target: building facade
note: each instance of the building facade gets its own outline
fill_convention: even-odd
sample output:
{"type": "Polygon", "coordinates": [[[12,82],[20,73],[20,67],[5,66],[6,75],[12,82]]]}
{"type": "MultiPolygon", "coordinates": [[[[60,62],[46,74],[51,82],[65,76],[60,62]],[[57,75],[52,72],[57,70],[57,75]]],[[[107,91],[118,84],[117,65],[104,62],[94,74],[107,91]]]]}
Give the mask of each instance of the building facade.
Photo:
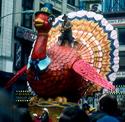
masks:
{"type": "Polygon", "coordinates": [[[0,0],[0,70],[2,71],[9,72],[13,72],[19,70],[23,65],[27,63],[27,61],[32,45],[33,42],[35,38],[35,34],[32,21],[33,21],[33,11],[35,11],[40,10],[40,9],[43,5],[45,2],[49,2],[53,4],[53,14],[56,16],[73,11],[77,11],[79,2],[76,0],[8,0],[0,0]]]}
{"type": "Polygon", "coordinates": [[[13,26],[13,16],[12,14],[8,16],[6,16],[7,14],[12,13],[13,13],[13,9],[14,5],[13,0],[8,1],[6,0],[0,0],[0,16],[4,18],[1,18],[0,21],[0,69],[3,70],[10,72],[12,72],[13,62],[12,55],[13,49],[12,51],[13,40],[12,42],[13,38],[12,40],[13,36],[12,38],[13,26]]]}

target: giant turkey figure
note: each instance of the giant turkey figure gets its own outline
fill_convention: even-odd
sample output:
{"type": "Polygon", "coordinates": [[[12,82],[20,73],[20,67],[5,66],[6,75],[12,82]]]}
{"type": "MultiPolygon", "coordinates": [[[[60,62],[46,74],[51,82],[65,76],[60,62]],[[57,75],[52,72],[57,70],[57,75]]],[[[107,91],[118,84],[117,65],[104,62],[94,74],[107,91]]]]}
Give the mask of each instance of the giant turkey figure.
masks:
{"type": "Polygon", "coordinates": [[[67,14],[69,18],[73,25],[73,35],[77,43],[73,48],[67,45],[59,46],[57,42],[60,33],[59,29],[62,22],[61,17],[56,18],[51,30],[52,23],[52,19],[48,11],[47,12],[48,8],[44,9],[41,11],[36,13],[35,16],[34,25],[38,33],[37,38],[34,43],[33,48],[29,57],[28,65],[23,67],[20,71],[18,71],[16,75],[7,83],[6,88],[10,87],[19,77],[25,73],[27,74],[27,79],[32,89],[39,96],[47,98],[48,97],[54,97],[62,95],[68,97],[76,97],[78,98],[86,93],[93,92],[103,87],[110,90],[114,89],[114,87],[110,82],[106,80],[108,77],[108,80],[113,81],[115,76],[118,69],[118,65],[119,61],[118,56],[118,43],[116,31],[113,28],[103,17],[102,15],[92,12],[82,11],[74,12],[67,14]]]}

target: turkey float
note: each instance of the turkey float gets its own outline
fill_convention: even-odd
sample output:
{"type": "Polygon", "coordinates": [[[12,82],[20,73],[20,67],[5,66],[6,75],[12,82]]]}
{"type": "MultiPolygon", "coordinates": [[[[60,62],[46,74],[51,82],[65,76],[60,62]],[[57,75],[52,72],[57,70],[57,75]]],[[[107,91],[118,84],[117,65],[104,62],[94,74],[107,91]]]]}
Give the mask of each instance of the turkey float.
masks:
{"type": "Polygon", "coordinates": [[[97,14],[93,12],[88,12],[83,10],[75,12],[67,13],[68,19],[73,24],[72,30],[73,36],[75,40],[74,48],[68,45],[58,45],[58,38],[60,35],[60,29],[63,21],[62,19],[62,15],[56,18],[52,25],[52,18],[50,14],[46,9],[42,9],[42,11],[36,12],[35,15],[34,25],[38,33],[37,37],[33,45],[29,58],[27,66],[25,66],[20,70],[15,75],[12,79],[10,79],[6,85],[6,88],[10,87],[14,83],[15,83],[17,79],[25,73],[27,74],[27,80],[30,86],[35,93],[39,96],[45,98],[51,98],[59,96],[63,96],[71,98],[78,99],[85,94],[89,94],[104,88],[109,90],[113,90],[115,88],[112,84],[116,77],[116,73],[119,67],[119,63],[118,48],[119,46],[117,38],[117,32],[113,28],[108,22],[101,14],[97,14]]]}

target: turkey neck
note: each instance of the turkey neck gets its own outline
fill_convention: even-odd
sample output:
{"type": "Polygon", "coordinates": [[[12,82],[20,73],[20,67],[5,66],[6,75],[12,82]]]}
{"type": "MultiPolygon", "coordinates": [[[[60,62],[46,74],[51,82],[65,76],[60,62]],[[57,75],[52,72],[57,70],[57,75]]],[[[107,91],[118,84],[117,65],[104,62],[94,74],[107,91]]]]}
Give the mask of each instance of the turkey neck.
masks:
{"type": "Polygon", "coordinates": [[[48,33],[38,33],[38,34],[34,47],[31,57],[33,59],[44,59],[46,56],[46,49],[48,37],[48,33]]]}

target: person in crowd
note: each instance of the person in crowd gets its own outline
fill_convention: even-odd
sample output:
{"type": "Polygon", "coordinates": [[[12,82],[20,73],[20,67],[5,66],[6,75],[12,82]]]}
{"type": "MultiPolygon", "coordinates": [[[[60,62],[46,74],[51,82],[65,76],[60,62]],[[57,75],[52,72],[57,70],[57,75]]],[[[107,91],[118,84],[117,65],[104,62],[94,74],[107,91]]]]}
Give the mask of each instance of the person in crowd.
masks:
{"type": "Polygon", "coordinates": [[[41,120],[41,116],[35,113],[33,113],[33,122],[43,122],[41,120]]]}
{"type": "Polygon", "coordinates": [[[95,110],[95,108],[91,107],[88,103],[84,103],[82,106],[83,112],[84,110],[87,115],[91,115],[95,110]]]}
{"type": "Polygon", "coordinates": [[[21,120],[20,118],[21,122],[33,122],[33,120],[30,113],[26,107],[24,110],[24,107],[22,111],[21,109],[22,108],[19,109],[21,114],[21,120]]]}
{"type": "Polygon", "coordinates": [[[89,118],[86,113],[82,110],[81,110],[79,106],[69,106],[65,108],[64,109],[61,114],[59,118],[59,122],[90,122],[89,119],[89,118]]]}
{"type": "Polygon", "coordinates": [[[90,118],[92,122],[122,122],[122,120],[119,114],[118,113],[118,105],[117,101],[115,97],[111,95],[106,94],[102,96],[99,101],[99,111],[96,112],[91,115],[90,118]]]}
{"type": "Polygon", "coordinates": [[[49,112],[47,108],[43,108],[43,112],[41,116],[41,122],[52,122],[51,118],[49,116],[49,112]]]}
{"type": "Polygon", "coordinates": [[[120,113],[122,116],[124,122],[125,122],[125,97],[123,97],[121,101],[119,103],[119,107],[120,113]]]}
{"type": "Polygon", "coordinates": [[[20,121],[21,116],[19,115],[21,115],[18,109],[14,103],[14,102],[7,92],[2,89],[0,89],[0,122],[21,122],[21,119],[20,121]]]}
{"type": "Polygon", "coordinates": [[[23,109],[25,108],[18,108],[15,103],[13,99],[4,89],[0,89],[0,122],[33,122],[32,118],[27,108],[23,109]]]}
{"type": "Polygon", "coordinates": [[[64,16],[61,18],[64,20],[61,27],[61,36],[59,36],[58,41],[59,45],[60,45],[64,44],[67,39],[68,42],[71,46],[72,48],[74,45],[74,39],[72,35],[72,25],[70,21],[69,22],[68,17],[65,13],[64,16]]]}

